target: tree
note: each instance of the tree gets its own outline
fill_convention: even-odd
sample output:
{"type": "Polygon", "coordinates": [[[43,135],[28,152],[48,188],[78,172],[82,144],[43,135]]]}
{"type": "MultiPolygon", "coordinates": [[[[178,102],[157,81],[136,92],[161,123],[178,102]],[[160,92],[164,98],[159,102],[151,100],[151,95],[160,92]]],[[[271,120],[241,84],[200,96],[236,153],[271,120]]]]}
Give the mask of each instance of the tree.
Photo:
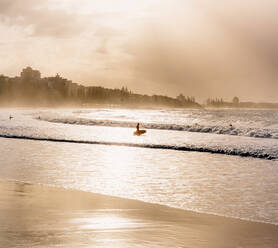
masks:
{"type": "Polygon", "coordinates": [[[235,96],[232,101],[233,101],[234,106],[235,105],[239,104],[239,98],[235,96]]]}
{"type": "Polygon", "coordinates": [[[185,100],[186,100],[184,95],[183,94],[179,94],[176,98],[177,100],[181,102],[185,102],[185,100]]]}

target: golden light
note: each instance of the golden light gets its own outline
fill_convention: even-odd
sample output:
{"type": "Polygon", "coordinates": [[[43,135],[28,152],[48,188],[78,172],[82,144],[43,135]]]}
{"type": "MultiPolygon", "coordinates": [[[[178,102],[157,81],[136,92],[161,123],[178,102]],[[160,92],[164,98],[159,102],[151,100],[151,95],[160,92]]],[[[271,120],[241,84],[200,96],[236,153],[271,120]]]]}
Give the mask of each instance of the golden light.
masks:
{"type": "Polygon", "coordinates": [[[157,0],[143,0],[139,1],[135,0],[116,0],[118,1],[109,0],[93,1],[89,0],[91,1],[86,1],[86,2],[85,6],[91,10],[105,11],[110,12],[131,12],[135,11],[144,10],[153,4],[160,2],[157,0]]]}
{"type": "Polygon", "coordinates": [[[78,218],[73,220],[74,223],[79,223],[81,229],[92,229],[97,232],[118,232],[123,230],[121,229],[130,229],[130,230],[142,227],[146,226],[145,225],[145,223],[141,221],[133,219],[126,218],[119,214],[113,213],[116,211],[111,209],[112,214],[106,213],[110,211],[110,210],[99,210],[101,211],[96,211],[94,215],[89,218],[78,218]]]}

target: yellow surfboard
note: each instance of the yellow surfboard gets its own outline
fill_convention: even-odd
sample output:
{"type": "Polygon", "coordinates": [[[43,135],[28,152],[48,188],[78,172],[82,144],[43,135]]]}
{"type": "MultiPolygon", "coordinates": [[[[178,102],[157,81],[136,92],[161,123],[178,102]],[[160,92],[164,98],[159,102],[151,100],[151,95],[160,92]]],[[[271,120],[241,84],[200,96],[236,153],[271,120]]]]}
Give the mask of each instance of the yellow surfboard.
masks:
{"type": "Polygon", "coordinates": [[[147,132],[145,131],[147,130],[138,130],[133,133],[134,135],[139,136],[147,132]]]}

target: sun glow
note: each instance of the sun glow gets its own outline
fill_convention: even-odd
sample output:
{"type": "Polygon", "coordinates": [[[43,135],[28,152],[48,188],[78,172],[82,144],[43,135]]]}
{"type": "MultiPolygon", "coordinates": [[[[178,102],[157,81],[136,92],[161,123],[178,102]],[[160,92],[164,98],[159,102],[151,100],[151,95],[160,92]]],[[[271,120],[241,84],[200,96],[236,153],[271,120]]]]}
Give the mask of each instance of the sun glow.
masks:
{"type": "Polygon", "coordinates": [[[123,230],[123,229],[130,230],[128,229],[133,230],[137,228],[143,227],[147,224],[138,220],[135,220],[123,217],[121,213],[117,214],[113,213],[116,210],[108,210],[108,211],[104,209],[103,211],[100,210],[95,212],[90,218],[82,218],[74,219],[73,222],[80,224],[80,228],[83,229],[92,229],[96,231],[97,232],[119,232],[123,230]],[[112,212],[110,215],[109,212],[110,211],[112,212]]]}
{"type": "Polygon", "coordinates": [[[108,0],[102,1],[104,0],[100,1],[88,1],[88,5],[93,9],[97,8],[98,9],[114,12],[123,11],[135,11],[142,10],[148,7],[157,2],[159,1],[157,0],[143,0],[139,1],[135,0],[122,0],[114,1],[108,0]]]}
{"type": "Polygon", "coordinates": [[[134,163],[136,156],[134,153],[134,149],[131,148],[111,146],[110,149],[104,151],[102,155],[104,162],[107,166],[101,167],[100,175],[106,188],[111,191],[113,195],[118,195],[119,192],[125,192],[131,190],[130,185],[130,178],[133,178],[137,172],[137,170],[134,165],[134,163]]]}
{"type": "Polygon", "coordinates": [[[107,168],[110,169],[106,172],[110,174],[114,174],[114,176],[119,178],[120,179],[130,172],[131,171],[133,171],[134,168],[131,170],[130,165],[132,164],[132,162],[134,159],[133,149],[129,149],[129,152],[127,149],[129,148],[117,147],[112,147],[114,148],[109,151],[109,155],[107,157],[110,161],[112,157],[113,163],[111,163],[111,168],[107,168]],[[112,150],[112,155],[111,153],[112,150]]]}

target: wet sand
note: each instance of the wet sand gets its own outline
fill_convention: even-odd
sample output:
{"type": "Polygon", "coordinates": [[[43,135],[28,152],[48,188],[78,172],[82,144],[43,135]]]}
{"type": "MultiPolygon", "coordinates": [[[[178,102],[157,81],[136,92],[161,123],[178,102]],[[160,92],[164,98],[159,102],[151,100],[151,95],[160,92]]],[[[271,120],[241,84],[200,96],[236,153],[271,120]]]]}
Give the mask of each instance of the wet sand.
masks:
{"type": "Polygon", "coordinates": [[[0,181],[0,247],[112,247],[222,247],[278,247],[278,226],[252,222],[181,210],[153,204],[90,193],[74,190],[68,190],[57,188],[10,181],[0,181]]]}

